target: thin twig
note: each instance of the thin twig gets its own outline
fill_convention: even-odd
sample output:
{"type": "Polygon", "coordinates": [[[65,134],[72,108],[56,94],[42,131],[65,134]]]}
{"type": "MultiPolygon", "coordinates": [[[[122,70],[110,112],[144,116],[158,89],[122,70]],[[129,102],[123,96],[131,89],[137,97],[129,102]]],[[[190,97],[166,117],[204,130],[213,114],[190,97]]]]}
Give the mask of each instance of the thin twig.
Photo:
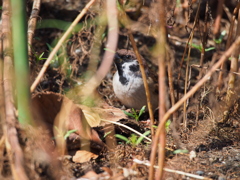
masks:
{"type": "MultiPolygon", "coordinates": [[[[167,44],[166,35],[167,37],[166,28],[166,24],[165,9],[166,5],[165,4],[165,0],[159,0],[158,5],[157,4],[159,11],[158,17],[159,19],[159,23],[156,28],[159,29],[157,34],[158,54],[158,61],[159,71],[158,75],[159,89],[159,94],[160,92],[159,99],[159,125],[166,111],[166,101],[165,101],[167,96],[166,91],[166,62],[165,64],[166,58],[166,50],[167,44]]],[[[162,179],[163,175],[163,171],[165,160],[163,157],[165,156],[166,133],[165,131],[164,131],[163,131],[159,134],[160,144],[158,148],[158,152],[159,156],[158,157],[158,161],[159,171],[156,172],[156,179],[162,179]]],[[[153,175],[151,175],[152,177],[151,178],[153,179],[153,175]]]]}
{"type": "MultiPolygon", "coordinates": [[[[197,91],[209,78],[215,71],[216,69],[220,67],[220,66],[231,54],[235,49],[236,48],[238,48],[240,44],[240,37],[238,37],[234,43],[232,45],[222,56],[217,63],[215,63],[209,71],[193,88],[184,96],[173,106],[169,109],[161,120],[160,124],[157,129],[156,134],[154,137],[153,145],[152,146],[151,159],[151,164],[150,168],[154,166],[154,158],[156,155],[156,150],[158,146],[159,138],[159,137],[161,133],[164,129],[165,124],[168,119],[172,113],[176,111],[181,105],[197,91]]],[[[162,157],[163,159],[165,158],[163,157],[162,157]]]]}
{"type": "MultiPolygon", "coordinates": [[[[210,178],[204,177],[197,175],[189,173],[184,172],[182,171],[174,170],[167,168],[163,168],[164,171],[174,173],[179,174],[190,177],[198,179],[207,180],[213,180],[210,178]]],[[[141,160],[137,159],[133,159],[133,163],[134,162],[138,164],[142,164],[148,166],[150,166],[150,163],[149,162],[145,162],[141,160]]],[[[154,168],[159,169],[159,166],[154,166],[154,168]]]]}
{"type": "Polygon", "coordinates": [[[219,34],[220,26],[221,23],[219,22],[221,22],[223,9],[224,0],[218,0],[217,12],[217,16],[215,20],[214,28],[213,33],[215,37],[219,34]]]}
{"type": "MultiPolygon", "coordinates": [[[[4,127],[6,123],[5,122],[5,104],[4,99],[3,82],[3,55],[2,38],[2,27],[0,24],[0,117],[1,129],[3,133],[4,131],[4,127]]],[[[3,157],[4,155],[5,143],[6,133],[5,135],[1,133],[2,136],[0,142],[0,156],[3,157]]],[[[0,164],[0,171],[1,173],[3,168],[4,162],[4,161],[1,161],[0,164]]]]}
{"type": "MultiPolygon", "coordinates": [[[[228,32],[228,36],[226,45],[226,49],[228,49],[230,46],[232,42],[233,30],[235,24],[236,16],[238,12],[240,7],[240,3],[238,3],[237,7],[234,9],[232,18],[231,19],[230,27],[228,32]]],[[[225,63],[224,62],[221,66],[221,68],[219,68],[223,71],[220,71],[218,79],[218,85],[216,89],[217,92],[220,92],[221,86],[222,88],[223,80],[223,72],[225,71],[226,67],[225,63]]]]}
{"type": "MultiPolygon", "coordinates": [[[[221,71],[229,73],[234,73],[232,74],[239,75],[240,77],[240,73],[228,71],[229,70],[224,70],[217,68],[219,69],[214,70],[220,72],[221,72],[221,71]]],[[[192,64],[191,67],[193,67],[205,69],[209,69],[209,67],[202,66],[194,64],[192,64]]]]}
{"type": "Polygon", "coordinates": [[[66,40],[69,35],[77,24],[86,13],[88,10],[93,4],[96,0],[91,0],[85,7],[73,22],[66,32],[64,34],[60,39],[57,44],[51,52],[48,58],[44,64],[36,79],[35,80],[30,89],[31,92],[33,92],[39,83],[41,79],[46,71],[51,61],[59,49],[66,40]]]}
{"type": "MultiPolygon", "coordinates": [[[[192,31],[191,32],[189,38],[189,43],[190,45],[188,51],[187,64],[185,77],[184,94],[185,95],[187,93],[189,81],[189,66],[190,56],[192,41],[194,34],[194,30],[197,24],[200,11],[200,9],[201,1],[199,0],[198,3],[198,7],[195,18],[192,31]]],[[[183,122],[185,129],[187,126],[187,101],[184,102],[183,113],[183,122]]]]}
{"type": "Polygon", "coordinates": [[[145,134],[139,133],[139,132],[135,130],[130,127],[120,123],[108,120],[102,119],[100,120],[102,121],[109,122],[120,126],[124,127],[137,134],[140,136],[144,137],[146,139],[151,142],[152,142],[152,140],[144,135],[145,134]]]}
{"type": "Polygon", "coordinates": [[[135,53],[140,66],[140,69],[143,80],[145,90],[147,99],[148,111],[149,111],[150,121],[151,125],[150,125],[152,137],[154,136],[154,130],[153,126],[154,122],[154,116],[151,101],[149,100],[151,100],[149,88],[147,81],[147,79],[144,68],[143,63],[143,62],[140,55],[135,42],[131,30],[132,32],[131,25],[131,21],[128,17],[127,15],[123,10],[123,8],[121,8],[121,12],[120,16],[123,18],[120,18],[120,21],[127,27],[129,32],[128,33],[130,40],[132,44],[133,49],[135,53]]]}
{"type": "MultiPolygon", "coordinates": [[[[202,37],[201,39],[202,45],[201,55],[200,60],[200,66],[203,66],[203,62],[205,57],[205,50],[207,42],[208,32],[207,30],[208,26],[208,21],[207,23],[208,17],[209,5],[209,1],[207,1],[206,4],[205,17],[204,21],[204,25],[202,37]]],[[[203,74],[202,68],[199,73],[198,79],[201,79],[203,74]]]]}
{"type": "Polygon", "coordinates": [[[28,26],[28,53],[30,59],[31,57],[31,53],[32,41],[36,27],[38,15],[40,11],[40,8],[41,0],[34,0],[32,10],[31,15],[29,19],[28,26]]]}
{"type": "Polygon", "coordinates": [[[108,0],[107,3],[107,9],[108,29],[108,35],[107,39],[106,48],[107,49],[104,54],[103,59],[100,66],[97,71],[91,78],[84,86],[81,93],[85,96],[87,97],[91,95],[92,95],[93,92],[101,82],[104,77],[106,76],[109,71],[112,64],[115,52],[117,47],[118,37],[118,30],[117,11],[116,2],[114,1],[108,0]]]}
{"type": "Polygon", "coordinates": [[[154,122],[154,117],[151,101],[151,97],[149,87],[147,81],[147,79],[146,74],[144,69],[143,60],[142,60],[138,50],[136,44],[134,40],[134,38],[131,32],[129,32],[129,37],[132,44],[133,49],[136,55],[137,59],[139,63],[140,69],[142,76],[145,90],[147,99],[147,104],[150,118],[150,122],[152,123],[150,123],[152,138],[154,135],[154,126],[153,128],[154,122]]]}
{"type": "MultiPolygon", "coordinates": [[[[235,49],[231,57],[231,64],[230,71],[233,72],[237,72],[238,70],[238,62],[240,50],[239,48],[237,49],[235,49]]],[[[228,88],[227,94],[229,95],[233,93],[230,93],[234,88],[236,75],[234,73],[230,73],[229,75],[228,88]]],[[[238,11],[238,22],[237,27],[236,34],[235,38],[239,36],[240,36],[240,8],[238,11]]]]}
{"type": "MultiPolygon", "coordinates": [[[[171,102],[172,107],[174,105],[176,101],[175,96],[174,90],[173,79],[172,61],[173,61],[172,55],[169,52],[170,59],[169,57],[168,64],[168,69],[167,71],[168,73],[169,90],[171,102]]],[[[177,122],[176,123],[177,119],[177,113],[176,111],[173,115],[173,123],[176,124],[177,122]]]]}

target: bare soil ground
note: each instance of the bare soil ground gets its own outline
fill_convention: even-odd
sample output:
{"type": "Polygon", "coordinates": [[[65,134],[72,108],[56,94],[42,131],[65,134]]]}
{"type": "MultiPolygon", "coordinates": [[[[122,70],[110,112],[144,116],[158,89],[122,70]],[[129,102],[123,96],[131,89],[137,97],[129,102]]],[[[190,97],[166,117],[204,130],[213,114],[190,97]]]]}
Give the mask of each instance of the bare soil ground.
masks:
{"type": "MultiPolygon", "coordinates": [[[[176,113],[176,121],[171,117],[170,127],[167,131],[167,138],[165,167],[174,170],[189,173],[216,180],[240,179],[240,137],[239,78],[237,74],[235,85],[229,100],[227,91],[230,66],[230,61],[228,61],[224,70],[223,85],[220,92],[216,91],[219,73],[216,71],[210,79],[188,101],[187,111],[185,115],[182,106],[176,113]],[[184,115],[187,119],[186,126],[183,122],[184,115]]],[[[53,150],[57,141],[52,132],[47,126],[25,129],[18,128],[19,139],[24,153],[24,167],[30,179],[39,179],[43,180],[60,179],[148,179],[148,165],[134,163],[133,158],[148,162],[151,151],[151,143],[144,139],[138,146],[133,142],[128,144],[119,138],[115,138],[114,133],[130,138],[134,133],[123,127],[106,123],[93,128],[94,132],[97,132],[101,140],[111,146],[110,150],[102,144],[91,133],[90,142],[83,142],[79,135],[70,135],[65,145],[67,149],[62,156],[56,155],[53,150]],[[81,149],[97,154],[97,158],[92,157],[84,162],[74,161],[74,154],[81,149]],[[110,144],[105,136],[112,140],[110,144]]],[[[205,74],[208,70],[222,55],[225,50],[230,24],[229,16],[233,16],[233,9],[237,7],[237,2],[233,0],[225,2],[223,14],[220,24],[220,33],[226,30],[226,35],[223,35],[221,43],[217,43],[213,40],[221,36],[214,36],[213,33],[217,12],[216,8],[219,1],[209,1],[209,8],[206,13],[206,0],[201,3],[199,17],[195,21],[198,3],[194,1],[184,5],[177,1],[166,1],[166,19],[169,48],[168,52],[171,63],[173,74],[175,94],[178,99],[184,96],[184,83],[186,79],[185,74],[188,61],[184,60],[181,67],[181,62],[188,39],[195,22],[196,26],[194,30],[193,45],[190,55],[190,73],[187,89],[190,90],[200,79],[199,74],[201,70],[205,74]],[[200,46],[203,40],[203,30],[207,23],[207,39],[205,49],[213,48],[205,52],[203,68],[196,67],[200,64],[201,53],[200,46]],[[181,76],[178,81],[179,70],[181,76]]],[[[49,93],[66,95],[80,84],[84,83],[84,79],[87,75],[92,52],[96,46],[101,50],[97,61],[100,63],[104,52],[107,29],[102,29],[98,25],[100,20],[99,15],[104,11],[103,6],[104,2],[97,1],[78,24],[82,27],[74,32],[55,57],[32,97],[42,97],[49,93]],[[100,40],[94,40],[96,32],[102,32],[100,40]]],[[[88,1],[66,0],[42,0],[38,26],[35,33],[32,47],[31,72],[31,81],[33,82],[43,65],[45,59],[39,59],[43,52],[42,58],[47,58],[52,49],[61,35],[84,7],[88,1]],[[56,20],[48,23],[49,19],[56,20]]],[[[157,85],[158,70],[157,61],[152,54],[156,40],[152,35],[145,31],[145,27],[151,28],[154,15],[154,0],[140,1],[121,1],[125,6],[125,10],[132,21],[133,34],[141,55],[147,60],[151,73],[155,75],[157,85]]],[[[119,109],[125,109],[115,96],[112,87],[112,77],[116,70],[113,64],[111,70],[102,82],[97,91],[97,97],[101,99],[110,110],[112,106],[119,109]]],[[[41,110],[46,118],[47,123],[53,129],[53,120],[57,115],[56,109],[60,109],[61,105],[57,105],[58,97],[63,101],[59,96],[48,101],[43,99],[38,107],[48,107],[41,110]]],[[[149,115],[145,112],[137,123],[132,117],[121,118],[117,121],[143,133],[149,130],[149,115]]],[[[9,161],[6,151],[1,159],[1,179],[13,179],[9,161]]],[[[125,27],[120,27],[118,49],[132,49],[125,27]]],[[[181,174],[165,171],[163,179],[169,180],[182,179],[196,179],[181,174]]],[[[28,1],[27,6],[28,16],[31,12],[32,1],[28,1]]],[[[75,96],[68,96],[74,103],[78,103],[75,96]]],[[[158,123],[158,112],[155,112],[156,127],[158,123]]]]}

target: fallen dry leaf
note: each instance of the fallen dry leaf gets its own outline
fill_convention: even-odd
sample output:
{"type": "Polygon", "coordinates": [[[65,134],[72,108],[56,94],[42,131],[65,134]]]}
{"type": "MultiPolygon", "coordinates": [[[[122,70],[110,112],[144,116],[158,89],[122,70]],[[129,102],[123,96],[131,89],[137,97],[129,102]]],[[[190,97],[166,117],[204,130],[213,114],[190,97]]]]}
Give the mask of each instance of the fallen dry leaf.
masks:
{"type": "MultiPolygon", "coordinates": [[[[98,177],[98,173],[97,175],[94,171],[88,171],[85,175],[80,178],[79,179],[83,179],[86,180],[88,179],[91,180],[89,179],[94,180],[96,179],[97,180],[99,176],[98,177]]],[[[77,180],[78,180],[78,179],[77,179],[77,180]]]]}
{"type": "Polygon", "coordinates": [[[100,168],[109,174],[109,176],[113,176],[113,174],[112,170],[108,167],[102,167],[100,168]]]}
{"type": "MultiPolygon", "coordinates": [[[[96,131],[91,128],[83,113],[81,109],[69,99],[61,94],[48,92],[46,93],[39,93],[35,95],[32,99],[32,110],[34,119],[36,123],[48,128],[52,133],[53,131],[53,126],[57,127],[58,131],[65,133],[69,130],[77,130],[75,133],[79,135],[81,139],[90,140],[103,145],[103,143],[100,139],[96,131]]],[[[56,131],[54,136],[58,136],[57,132],[56,131]]]]}
{"type": "Polygon", "coordinates": [[[88,151],[82,150],[78,150],[80,151],[77,151],[75,155],[73,157],[73,161],[76,163],[82,163],[92,160],[90,159],[95,159],[99,156],[88,151]]]}
{"type": "Polygon", "coordinates": [[[82,105],[78,105],[82,110],[86,118],[86,119],[91,127],[95,127],[97,126],[106,124],[106,122],[103,122],[101,121],[102,119],[112,121],[118,121],[121,119],[123,119],[127,117],[121,109],[106,105],[102,107],[90,107],[92,108],[82,105]]]}

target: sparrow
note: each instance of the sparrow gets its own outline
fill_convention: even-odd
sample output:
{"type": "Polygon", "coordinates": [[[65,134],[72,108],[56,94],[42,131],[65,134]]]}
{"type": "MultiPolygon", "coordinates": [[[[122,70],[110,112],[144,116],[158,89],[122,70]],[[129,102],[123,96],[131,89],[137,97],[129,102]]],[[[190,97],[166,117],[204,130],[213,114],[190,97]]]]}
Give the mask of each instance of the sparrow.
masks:
{"type": "MultiPolygon", "coordinates": [[[[116,96],[120,101],[123,105],[129,108],[133,108],[139,110],[144,106],[146,105],[147,107],[147,103],[146,94],[142,77],[138,61],[134,52],[130,50],[122,49],[117,51],[114,58],[114,62],[116,66],[117,70],[114,75],[113,78],[113,89],[116,96]]],[[[149,72],[145,61],[142,56],[141,57],[143,61],[145,71],[150,92],[152,107],[154,111],[158,106],[158,94],[155,89],[154,83],[152,79],[149,75],[149,72]]]]}

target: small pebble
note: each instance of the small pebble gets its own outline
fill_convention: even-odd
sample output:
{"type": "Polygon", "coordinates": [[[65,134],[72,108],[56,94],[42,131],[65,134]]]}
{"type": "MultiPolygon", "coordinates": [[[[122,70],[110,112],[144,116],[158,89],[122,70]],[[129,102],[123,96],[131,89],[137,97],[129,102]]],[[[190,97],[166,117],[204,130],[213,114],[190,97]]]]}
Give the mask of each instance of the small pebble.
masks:
{"type": "Polygon", "coordinates": [[[200,175],[198,176],[203,176],[204,174],[204,172],[199,170],[200,171],[196,171],[196,174],[200,175]]]}
{"type": "Polygon", "coordinates": [[[218,180],[226,180],[226,178],[222,176],[220,176],[219,175],[218,180]]]}
{"type": "Polygon", "coordinates": [[[192,159],[196,158],[196,152],[195,151],[191,151],[189,154],[189,155],[190,160],[194,160],[192,159]]]}

